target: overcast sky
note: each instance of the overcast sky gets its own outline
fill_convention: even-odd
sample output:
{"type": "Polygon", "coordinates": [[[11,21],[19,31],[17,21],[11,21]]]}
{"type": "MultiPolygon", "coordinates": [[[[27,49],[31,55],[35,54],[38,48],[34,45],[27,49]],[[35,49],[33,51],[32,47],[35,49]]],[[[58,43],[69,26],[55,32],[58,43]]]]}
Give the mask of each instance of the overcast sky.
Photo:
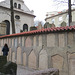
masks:
{"type": "MultiPolygon", "coordinates": [[[[69,4],[65,3],[61,6],[61,4],[59,4],[58,8],[55,1],[54,3],[53,0],[24,0],[25,4],[29,7],[30,10],[34,10],[34,13],[36,16],[35,20],[40,20],[41,21],[42,20],[43,22],[46,16],[47,11],[48,12],[55,11],[61,11],[65,9],[68,9],[68,5],[69,4]]],[[[66,1],[67,1],[69,0],[64,0],[66,1]]],[[[74,0],[70,0],[72,1],[74,0]]],[[[62,0],[62,1],[63,1],[63,0],[62,0]]]]}
{"type": "Polygon", "coordinates": [[[24,0],[25,4],[31,9],[29,10],[34,10],[34,15],[35,13],[36,17],[35,19],[40,20],[44,20],[45,18],[46,12],[52,11],[53,10],[52,5],[53,4],[52,0],[24,0]]]}
{"type": "MultiPolygon", "coordinates": [[[[54,2],[51,2],[54,0],[23,0],[26,5],[30,10],[34,10],[34,13],[36,17],[35,20],[45,21],[44,20],[46,16],[47,11],[48,12],[60,10],[60,11],[63,10],[63,7],[59,7],[57,8],[54,4],[54,2]]],[[[64,6],[64,8],[65,10],[67,6],[64,6]]],[[[2,0],[0,0],[0,1],[4,1],[2,0]]]]}

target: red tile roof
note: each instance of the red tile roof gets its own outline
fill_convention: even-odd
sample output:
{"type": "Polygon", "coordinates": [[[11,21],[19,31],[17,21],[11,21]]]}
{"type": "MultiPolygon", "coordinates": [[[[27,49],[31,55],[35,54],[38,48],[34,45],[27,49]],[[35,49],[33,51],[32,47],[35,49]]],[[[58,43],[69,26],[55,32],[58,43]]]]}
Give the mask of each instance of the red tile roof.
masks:
{"type": "Polygon", "coordinates": [[[75,30],[75,24],[74,26],[70,26],[62,27],[56,27],[48,28],[37,30],[30,31],[26,32],[19,33],[8,35],[0,36],[0,38],[9,37],[18,36],[23,35],[27,35],[40,33],[51,32],[57,32],[58,30],[58,32],[62,31],[75,30]]]}

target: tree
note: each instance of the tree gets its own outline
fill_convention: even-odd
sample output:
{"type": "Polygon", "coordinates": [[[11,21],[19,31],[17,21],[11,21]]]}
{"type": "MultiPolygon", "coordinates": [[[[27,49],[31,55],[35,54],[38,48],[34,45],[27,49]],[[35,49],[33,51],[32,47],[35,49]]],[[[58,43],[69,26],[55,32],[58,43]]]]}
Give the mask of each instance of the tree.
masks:
{"type": "Polygon", "coordinates": [[[67,6],[68,4],[68,0],[53,0],[55,7],[56,5],[58,9],[60,7],[63,6],[67,6]]]}
{"type": "Polygon", "coordinates": [[[34,26],[38,26],[38,25],[40,21],[43,27],[44,23],[43,21],[35,20],[34,22],[34,26]]]}

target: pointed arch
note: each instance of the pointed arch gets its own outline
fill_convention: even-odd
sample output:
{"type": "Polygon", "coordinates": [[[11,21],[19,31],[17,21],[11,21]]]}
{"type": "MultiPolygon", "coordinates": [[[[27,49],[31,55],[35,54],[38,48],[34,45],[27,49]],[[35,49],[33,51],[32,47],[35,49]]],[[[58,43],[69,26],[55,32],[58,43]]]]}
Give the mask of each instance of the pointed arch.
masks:
{"type": "Polygon", "coordinates": [[[55,55],[53,55],[52,58],[52,62],[53,68],[55,68],[59,69],[60,72],[63,68],[64,62],[64,58],[58,54],[55,55]]]}
{"type": "Polygon", "coordinates": [[[32,51],[29,56],[28,61],[28,66],[31,68],[36,69],[36,56],[34,52],[35,51],[32,51]],[[34,59],[33,60],[33,58],[34,58],[34,59]]]}
{"type": "Polygon", "coordinates": [[[71,53],[68,53],[68,57],[69,67],[69,74],[71,75],[75,75],[75,52],[71,53]]]}
{"type": "Polygon", "coordinates": [[[16,63],[19,64],[21,64],[21,48],[19,46],[17,49],[17,59],[16,63]]]}
{"type": "Polygon", "coordinates": [[[32,46],[32,42],[30,38],[31,37],[27,37],[26,41],[25,42],[25,47],[31,47],[32,46]]]}
{"type": "Polygon", "coordinates": [[[16,63],[15,62],[15,52],[13,52],[12,55],[12,62],[16,63]]]}
{"type": "Polygon", "coordinates": [[[26,53],[24,51],[23,56],[23,65],[26,66],[26,53]]]}
{"type": "Polygon", "coordinates": [[[42,49],[40,53],[39,54],[39,69],[48,69],[48,58],[47,51],[43,49],[42,49]]]}

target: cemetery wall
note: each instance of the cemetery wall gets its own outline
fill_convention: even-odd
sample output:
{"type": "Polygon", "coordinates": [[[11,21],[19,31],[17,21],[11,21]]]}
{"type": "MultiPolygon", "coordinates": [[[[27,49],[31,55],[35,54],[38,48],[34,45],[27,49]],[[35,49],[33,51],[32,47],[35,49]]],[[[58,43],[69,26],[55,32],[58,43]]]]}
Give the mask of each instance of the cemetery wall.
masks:
{"type": "Polygon", "coordinates": [[[15,34],[10,35],[0,36],[0,55],[2,55],[2,51],[1,51],[4,44],[7,43],[9,47],[8,60],[9,61],[11,61],[21,65],[25,65],[23,66],[27,67],[40,70],[44,70],[50,68],[54,68],[59,69],[59,75],[75,75],[75,26],[71,26],[69,27],[64,27],[50,28],[39,30],[37,30],[26,32],[15,34]]]}

